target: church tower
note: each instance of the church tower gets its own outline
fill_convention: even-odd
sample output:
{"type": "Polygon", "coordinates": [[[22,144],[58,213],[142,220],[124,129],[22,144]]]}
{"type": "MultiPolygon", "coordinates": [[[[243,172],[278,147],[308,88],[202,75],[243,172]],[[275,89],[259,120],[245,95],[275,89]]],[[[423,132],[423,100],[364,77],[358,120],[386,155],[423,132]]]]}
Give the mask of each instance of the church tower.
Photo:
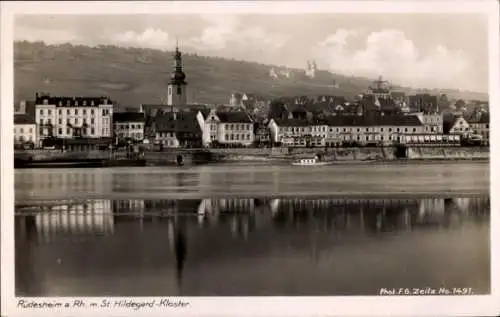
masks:
{"type": "Polygon", "coordinates": [[[178,45],[176,45],[176,49],[174,55],[174,70],[172,74],[171,73],[171,78],[168,84],[167,106],[183,106],[187,104],[187,87],[186,76],[183,71],[182,58],[181,53],[179,50],[178,45]]]}

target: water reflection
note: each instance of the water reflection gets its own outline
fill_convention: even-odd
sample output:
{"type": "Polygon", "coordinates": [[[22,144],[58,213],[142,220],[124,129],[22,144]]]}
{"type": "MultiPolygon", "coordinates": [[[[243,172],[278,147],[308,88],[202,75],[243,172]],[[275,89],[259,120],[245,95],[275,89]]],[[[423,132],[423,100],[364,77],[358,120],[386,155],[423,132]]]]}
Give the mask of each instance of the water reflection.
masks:
{"type": "MultiPolygon", "coordinates": [[[[386,254],[384,259],[377,258],[376,263],[395,261],[405,268],[418,258],[418,253],[430,252],[428,261],[436,265],[457,252],[474,257],[468,249],[459,251],[454,249],[470,247],[459,242],[464,238],[453,230],[475,227],[489,229],[490,197],[407,199],[311,199],[289,198],[258,199],[240,198],[165,200],[67,200],[43,206],[16,206],[16,289],[21,294],[49,295],[59,294],[63,288],[66,295],[103,295],[115,290],[123,293],[111,295],[145,295],[140,290],[158,295],[186,294],[191,295],[294,294],[298,292],[316,294],[335,291],[321,281],[344,270],[336,266],[329,271],[322,268],[339,254],[351,252],[341,248],[346,245],[356,248],[376,242],[379,254],[386,254]],[[132,281],[129,287],[121,286],[87,284],[96,277],[114,276],[121,273],[132,281]],[[300,290],[290,286],[285,277],[287,270],[291,273],[310,277],[312,284],[300,290]],[[399,254],[389,253],[401,239],[412,236],[418,237],[414,245],[405,245],[399,254]],[[237,279],[237,284],[217,287],[207,281],[217,277],[237,279]],[[290,267],[282,271],[274,265],[286,258],[290,267]],[[431,246],[419,251],[419,244],[434,238],[431,246]],[[160,276],[173,276],[169,283],[160,276]],[[73,279],[83,284],[66,284],[73,279]],[[316,271],[314,276],[307,272],[313,267],[316,271]],[[249,264],[255,272],[248,272],[249,264]],[[415,254],[407,252],[414,247],[415,254]],[[86,283],[80,281],[85,278],[90,280],[86,283]],[[165,283],[156,285],[161,279],[165,283]],[[145,279],[143,288],[139,285],[145,279]]],[[[340,290],[345,293],[371,294],[366,286],[359,286],[356,290],[340,290]]],[[[438,283],[434,274],[427,272],[428,276],[419,277],[424,283],[438,283]]],[[[366,259],[351,258],[358,265],[374,256],[369,253],[366,259]]],[[[483,268],[490,260],[477,255],[483,268]]],[[[475,253],[486,247],[476,242],[475,253]]],[[[487,245],[487,236],[481,235],[478,239],[487,245]]],[[[394,269],[394,264],[388,264],[380,270],[394,269]]],[[[457,277],[450,277],[450,283],[458,283],[457,277]]],[[[489,282],[480,285],[488,292],[489,282]]],[[[337,264],[346,260],[337,258],[337,264]]]]}

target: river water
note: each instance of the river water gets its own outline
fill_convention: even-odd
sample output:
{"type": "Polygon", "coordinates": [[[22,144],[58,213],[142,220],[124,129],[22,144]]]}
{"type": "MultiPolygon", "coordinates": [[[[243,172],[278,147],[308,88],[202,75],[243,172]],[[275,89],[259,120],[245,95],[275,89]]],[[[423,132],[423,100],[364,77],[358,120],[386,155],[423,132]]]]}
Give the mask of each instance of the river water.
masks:
{"type": "Polygon", "coordinates": [[[180,168],[164,167],[101,169],[39,169],[15,171],[15,208],[16,292],[17,296],[168,296],[323,295],[375,295],[383,288],[450,287],[471,288],[476,295],[490,292],[490,222],[489,165],[485,163],[428,164],[349,165],[308,168],[281,166],[218,165],[180,168]]]}

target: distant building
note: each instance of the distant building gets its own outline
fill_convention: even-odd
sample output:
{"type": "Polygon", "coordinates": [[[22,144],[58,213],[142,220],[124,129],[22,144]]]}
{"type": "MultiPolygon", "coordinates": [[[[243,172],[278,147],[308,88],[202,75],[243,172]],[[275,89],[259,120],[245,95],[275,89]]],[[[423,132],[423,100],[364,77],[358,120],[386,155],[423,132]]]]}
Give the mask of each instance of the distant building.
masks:
{"type": "Polygon", "coordinates": [[[118,142],[122,140],[129,140],[137,142],[142,142],[144,138],[145,118],[144,113],[132,112],[118,112],[113,114],[113,120],[115,141],[118,142]]]}
{"type": "Polygon", "coordinates": [[[316,76],[317,70],[317,66],[315,61],[313,60],[311,61],[307,61],[307,65],[305,71],[305,75],[310,78],[315,78],[316,76]]]}
{"type": "Polygon", "coordinates": [[[23,145],[28,142],[32,143],[36,146],[38,145],[37,134],[37,130],[36,125],[34,120],[32,120],[23,114],[15,114],[14,117],[14,145],[23,145]]]}
{"type": "Polygon", "coordinates": [[[72,140],[64,144],[74,148],[85,148],[109,144],[111,143],[113,132],[113,126],[112,122],[113,114],[113,103],[107,96],[97,97],[61,97],[46,95],[36,94],[35,105],[36,110],[35,115],[35,121],[37,125],[38,139],[42,142],[47,139],[61,139],[72,140]]]}
{"type": "Polygon", "coordinates": [[[390,99],[391,97],[391,86],[388,81],[384,80],[383,80],[382,76],[379,76],[378,80],[373,81],[364,94],[373,96],[377,99],[390,99]]]}

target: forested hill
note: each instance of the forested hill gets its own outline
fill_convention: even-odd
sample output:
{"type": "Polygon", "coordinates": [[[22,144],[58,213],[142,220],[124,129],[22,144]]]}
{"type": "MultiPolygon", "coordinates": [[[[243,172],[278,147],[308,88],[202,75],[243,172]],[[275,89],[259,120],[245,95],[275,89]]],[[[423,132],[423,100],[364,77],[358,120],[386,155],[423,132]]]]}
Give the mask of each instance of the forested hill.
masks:
{"type": "MultiPolygon", "coordinates": [[[[41,42],[16,42],[14,48],[14,66],[15,100],[32,99],[35,92],[42,91],[57,95],[89,95],[107,95],[125,107],[134,107],[142,103],[161,103],[164,97],[173,62],[172,53],[158,50],[109,46],[92,47],[66,44],[60,45],[46,45],[41,42]]],[[[307,78],[300,69],[293,70],[291,78],[281,77],[276,79],[269,76],[269,72],[272,66],[249,62],[232,60],[214,57],[206,57],[189,54],[183,54],[184,68],[189,86],[189,101],[203,103],[228,103],[231,92],[240,91],[260,95],[270,98],[282,96],[313,95],[338,95],[350,98],[356,94],[363,92],[370,83],[368,79],[341,76],[322,71],[313,79],[307,78]],[[338,84],[337,88],[333,86],[334,81],[338,84]]],[[[485,99],[474,96],[466,99],[485,99]]]]}

